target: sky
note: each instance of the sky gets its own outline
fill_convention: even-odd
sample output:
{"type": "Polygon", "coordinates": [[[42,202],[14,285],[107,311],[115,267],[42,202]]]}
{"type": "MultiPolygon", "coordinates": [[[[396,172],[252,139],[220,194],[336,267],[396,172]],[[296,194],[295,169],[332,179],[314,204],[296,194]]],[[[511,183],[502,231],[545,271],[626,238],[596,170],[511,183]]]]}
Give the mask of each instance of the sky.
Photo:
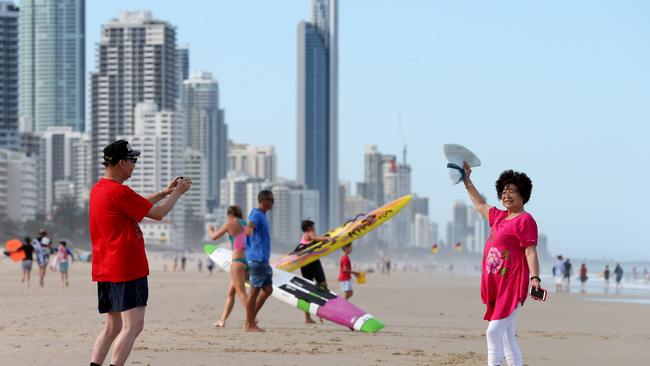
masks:
{"type": "MultiPolygon", "coordinates": [[[[383,153],[400,154],[404,143],[408,149],[407,161],[412,165],[413,191],[430,199],[430,218],[439,224],[442,238],[456,200],[470,201],[461,185],[451,186],[441,145],[454,142],[467,146],[481,158],[482,166],[474,169],[473,180],[490,204],[498,204],[493,182],[505,168],[526,172],[534,182],[533,194],[525,209],[536,218],[540,232],[548,235],[551,252],[575,258],[611,258],[615,260],[650,260],[649,197],[650,169],[650,1],[527,1],[339,0],[340,179],[351,182],[362,181],[364,145],[376,144],[383,153]],[[404,140],[397,120],[400,114],[404,131],[404,140]]],[[[95,70],[95,53],[101,25],[125,10],[151,10],[155,17],[176,25],[178,42],[190,44],[190,69],[212,72],[219,82],[221,107],[225,109],[230,138],[237,142],[276,145],[280,176],[296,179],[296,92],[297,24],[310,18],[310,0],[265,1],[149,0],[91,0],[87,2],[87,72],[95,70]]]]}

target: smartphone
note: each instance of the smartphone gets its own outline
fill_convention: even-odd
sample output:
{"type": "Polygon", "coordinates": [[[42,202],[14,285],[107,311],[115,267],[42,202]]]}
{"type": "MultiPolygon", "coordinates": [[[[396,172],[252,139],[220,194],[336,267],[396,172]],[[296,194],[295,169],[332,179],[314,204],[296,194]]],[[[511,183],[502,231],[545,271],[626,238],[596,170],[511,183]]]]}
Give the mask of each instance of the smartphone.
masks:
{"type": "Polygon", "coordinates": [[[547,290],[544,289],[540,287],[541,288],[536,288],[532,286],[531,285],[529,294],[530,292],[531,297],[540,301],[545,301],[547,296],[547,290]]]}

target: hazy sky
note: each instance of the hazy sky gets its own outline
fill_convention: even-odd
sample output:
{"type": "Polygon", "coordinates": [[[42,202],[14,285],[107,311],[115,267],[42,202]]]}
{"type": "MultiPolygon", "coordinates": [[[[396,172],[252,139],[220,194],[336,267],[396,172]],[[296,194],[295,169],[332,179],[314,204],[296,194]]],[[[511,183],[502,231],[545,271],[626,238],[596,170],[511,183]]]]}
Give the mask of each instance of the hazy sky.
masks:
{"type": "MultiPolygon", "coordinates": [[[[402,148],[397,116],[402,115],[408,149],[408,160],[413,166],[413,191],[430,198],[430,214],[444,232],[454,200],[467,199],[462,186],[450,186],[441,145],[449,142],[465,144],[483,160],[483,166],[475,169],[474,180],[479,189],[495,204],[494,181],[502,170],[510,168],[527,172],[535,185],[527,208],[535,216],[541,232],[548,234],[551,251],[579,258],[650,259],[650,191],[650,1],[521,1],[339,0],[340,135],[340,178],[355,183],[363,178],[363,145],[376,143],[382,152],[399,154],[402,148]]],[[[191,69],[211,71],[220,82],[221,104],[225,111],[230,137],[236,141],[277,146],[280,176],[296,178],[296,33],[298,21],[310,19],[309,0],[245,1],[91,0],[87,2],[88,71],[94,70],[94,55],[102,24],[123,10],[144,9],[177,26],[179,42],[190,43],[191,69]]]]}

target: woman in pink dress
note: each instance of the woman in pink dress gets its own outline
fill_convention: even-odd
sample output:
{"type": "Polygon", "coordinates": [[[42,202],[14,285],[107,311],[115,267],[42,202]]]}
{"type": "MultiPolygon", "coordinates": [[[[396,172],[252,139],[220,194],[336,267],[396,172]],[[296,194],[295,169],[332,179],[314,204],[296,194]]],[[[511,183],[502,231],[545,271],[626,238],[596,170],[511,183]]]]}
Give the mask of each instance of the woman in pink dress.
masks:
{"type": "Polygon", "coordinates": [[[488,357],[488,366],[501,365],[504,355],[509,366],[522,366],[522,358],[515,336],[515,317],[519,309],[524,303],[528,294],[529,286],[540,288],[539,265],[536,247],[538,236],[537,225],[532,215],[524,210],[524,206],[529,200],[533,184],[526,174],[509,170],[503,172],[496,182],[497,195],[506,210],[501,210],[487,204],[470,179],[471,169],[465,162],[464,167],[465,172],[463,181],[474,206],[479,213],[488,220],[491,230],[484,249],[481,286],[481,298],[486,307],[484,319],[489,321],[486,333],[488,357]]]}

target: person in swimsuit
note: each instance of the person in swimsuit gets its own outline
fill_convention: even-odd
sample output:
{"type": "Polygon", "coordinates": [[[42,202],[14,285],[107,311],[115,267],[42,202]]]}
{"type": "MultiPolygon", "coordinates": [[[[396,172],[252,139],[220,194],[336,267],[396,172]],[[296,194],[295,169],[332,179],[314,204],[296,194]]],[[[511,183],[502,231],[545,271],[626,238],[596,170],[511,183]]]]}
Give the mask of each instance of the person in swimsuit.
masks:
{"type": "MultiPolygon", "coordinates": [[[[303,233],[299,245],[295,248],[294,252],[297,252],[317,242],[329,242],[334,240],[331,238],[317,235],[315,229],[315,223],[310,220],[303,220],[301,224],[301,229],[303,233]]],[[[300,268],[302,277],[314,282],[321,287],[327,289],[327,283],[323,268],[319,259],[300,268]]],[[[315,323],[308,312],[305,312],[305,323],[310,324],[315,323]]]]}
{"type": "Polygon", "coordinates": [[[232,247],[232,256],[230,272],[231,276],[231,281],[227,293],[227,299],[220,319],[213,324],[216,327],[224,327],[227,319],[233,308],[235,300],[235,294],[239,297],[245,309],[247,302],[247,296],[245,288],[245,282],[247,277],[248,267],[245,255],[246,222],[243,218],[242,210],[238,205],[228,206],[227,213],[227,221],[221,228],[217,230],[212,226],[209,227],[208,234],[212,240],[217,240],[228,232],[232,247]]]}

